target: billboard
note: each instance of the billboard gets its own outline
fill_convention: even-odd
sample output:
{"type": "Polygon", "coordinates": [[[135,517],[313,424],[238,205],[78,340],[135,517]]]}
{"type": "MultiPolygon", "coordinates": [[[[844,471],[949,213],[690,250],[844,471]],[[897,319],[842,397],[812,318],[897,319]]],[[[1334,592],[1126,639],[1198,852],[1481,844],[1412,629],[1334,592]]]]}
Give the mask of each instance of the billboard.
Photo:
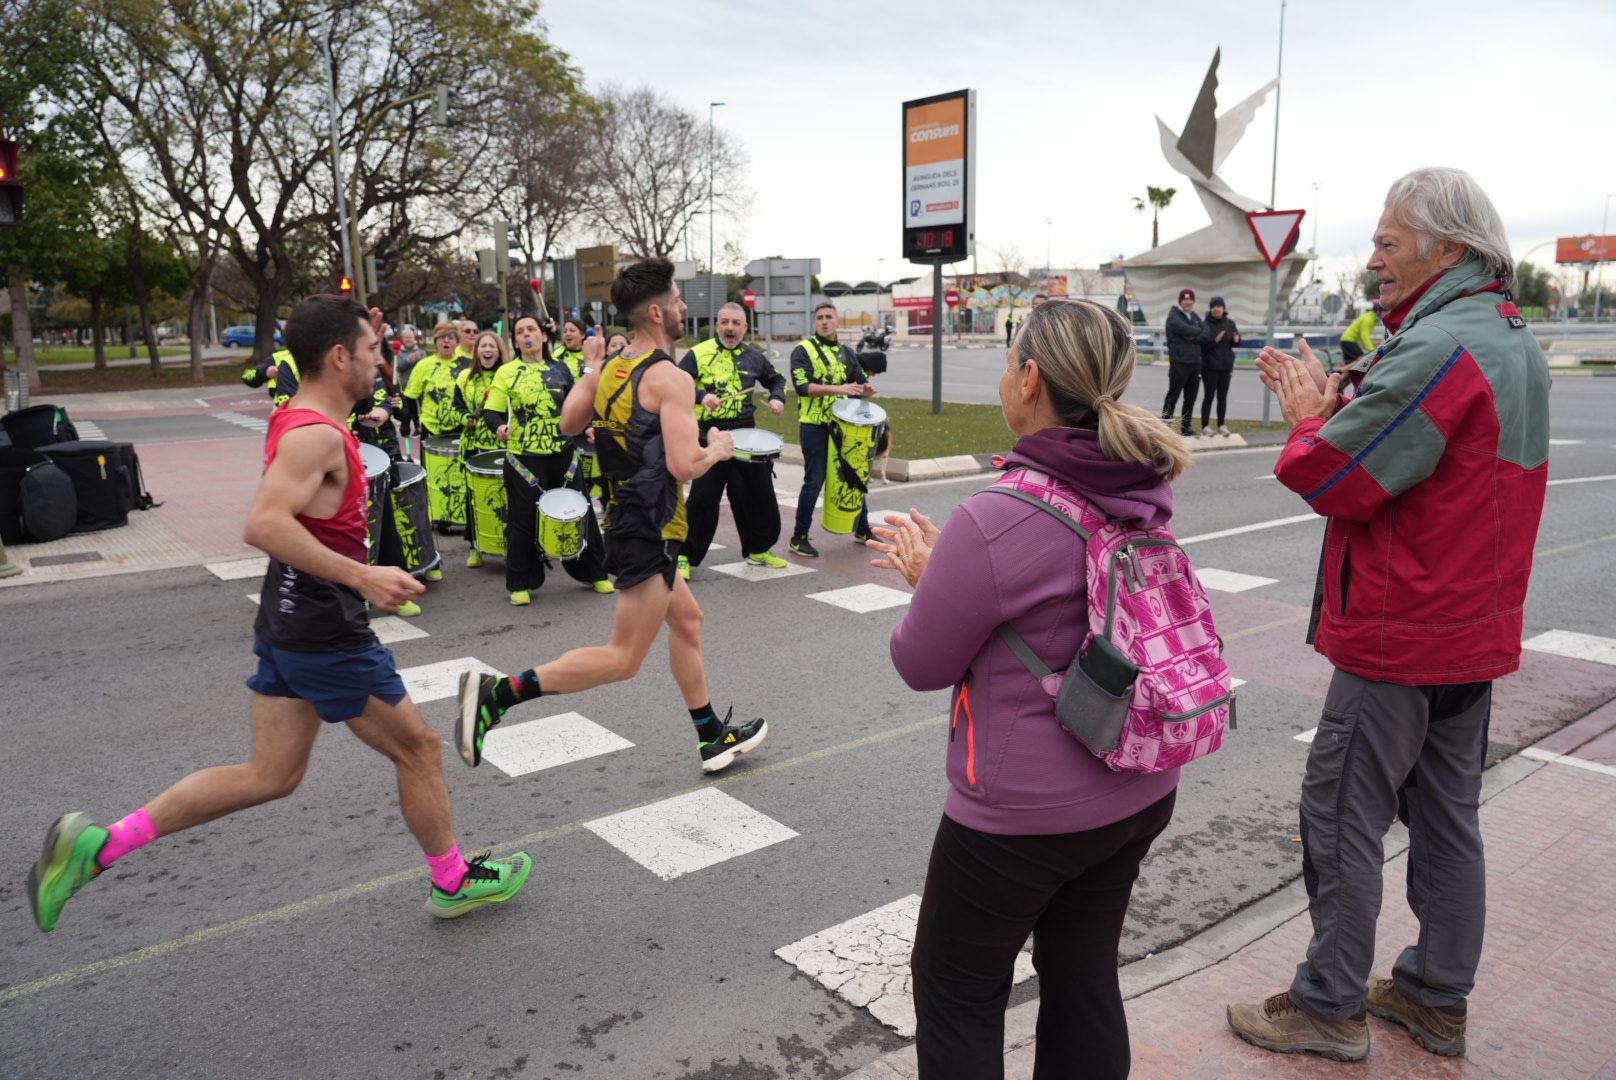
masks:
{"type": "Polygon", "coordinates": [[[974,155],[974,90],[963,90],[902,103],[903,158],[903,257],[912,261],[934,263],[954,261],[969,256],[973,239],[974,155]]]}
{"type": "Polygon", "coordinates": [[[1610,260],[1616,256],[1616,236],[1583,235],[1583,236],[1557,238],[1556,262],[1561,264],[1572,263],[1596,263],[1610,260]]]}

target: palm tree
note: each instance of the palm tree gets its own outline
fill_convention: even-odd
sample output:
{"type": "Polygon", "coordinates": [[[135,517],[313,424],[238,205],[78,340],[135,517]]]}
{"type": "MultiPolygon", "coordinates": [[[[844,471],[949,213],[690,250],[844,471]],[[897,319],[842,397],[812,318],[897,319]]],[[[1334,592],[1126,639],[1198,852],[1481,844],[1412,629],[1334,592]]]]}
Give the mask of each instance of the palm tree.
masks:
{"type": "Polygon", "coordinates": [[[1176,193],[1176,189],[1170,187],[1162,188],[1147,186],[1147,197],[1143,199],[1134,196],[1133,201],[1135,211],[1143,212],[1147,206],[1152,207],[1152,248],[1159,246],[1159,212],[1168,206],[1176,193]]]}

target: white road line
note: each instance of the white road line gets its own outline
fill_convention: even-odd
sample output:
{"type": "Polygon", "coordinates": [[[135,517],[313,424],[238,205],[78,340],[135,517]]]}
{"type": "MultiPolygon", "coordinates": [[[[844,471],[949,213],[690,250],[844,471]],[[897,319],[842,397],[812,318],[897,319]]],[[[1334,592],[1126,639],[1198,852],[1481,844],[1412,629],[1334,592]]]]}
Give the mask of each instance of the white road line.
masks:
{"type": "Polygon", "coordinates": [[[381,616],[370,620],[370,625],[380,643],[385,645],[402,641],[430,637],[429,633],[399,616],[381,616]]]}
{"type": "Polygon", "coordinates": [[[1316,727],[1296,734],[1293,738],[1298,741],[1309,744],[1313,742],[1317,731],[1316,727]]]}
{"type": "Polygon", "coordinates": [[[1312,521],[1321,521],[1325,520],[1317,514],[1310,513],[1265,521],[1191,537],[1180,538],[1176,541],[1180,546],[1229,537],[1272,528],[1312,521]]]}
{"type": "Polygon", "coordinates": [[[1616,474],[1558,479],[1547,481],[1548,486],[1552,486],[1616,480],[1616,474]]]}
{"type": "Polygon", "coordinates": [[[266,574],[269,560],[267,556],[241,559],[204,564],[205,568],[221,580],[235,580],[256,577],[262,577],[266,574]]]}
{"type": "Polygon", "coordinates": [[[1233,678],[1231,681],[1231,689],[1236,689],[1247,684],[1247,680],[1237,678],[1233,678]]]}
{"type": "Polygon", "coordinates": [[[710,565],[709,569],[743,581],[755,583],[785,578],[797,575],[815,573],[814,569],[795,562],[788,562],[786,567],[774,569],[742,560],[737,562],[710,565]]]}
{"type": "Polygon", "coordinates": [[[1238,593],[1277,583],[1276,579],[1211,568],[1197,568],[1195,574],[1207,589],[1228,593],[1238,593]]]}
{"type": "Polygon", "coordinates": [[[107,437],[103,430],[95,422],[82,420],[72,422],[81,440],[107,441],[107,437]]]}
{"type": "Polygon", "coordinates": [[[590,821],[584,826],[665,881],[732,859],[798,836],[796,832],[716,788],[710,787],[590,821]]]}
{"type": "Polygon", "coordinates": [[[1272,473],[1254,478],[1257,480],[1277,481],[1277,476],[1272,473]]]}
{"type": "Polygon", "coordinates": [[[1566,446],[1581,445],[1584,440],[1562,439],[1554,439],[1552,438],[1548,440],[1550,446],[1566,446]]]}
{"type": "Polygon", "coordinates": [[[1523,647],[1535,651],[1608,665],[1616,666],[1616,639],[1562,630],[1551,630],[1524,641],[1523,647]]]}
{"type": "Polygon", "coordinates": [[[401,669],[397,672],[402,678],[413,701],[420,704],[452,697],[457,693],[460,673],[467,670],[494,675],[501,674],[498,670],[471,656],[436,663],[401,669]]]}
{"type": "Polygon", "coordinates": [[[500,726],[489,733],[484,743],[483,758],[509,776],[520,776],[628,748],[635,745],[574,711],[509,726],[500,726]]]}
{"type": "Polygon", "coordinates": [[[261,594],[256,592],[247,594],[246,593],[246,598],[255,605],[261,604],[261,594]]]}
{"type": "MultiPolygon", "coordinates": [[[[776,950],[775,954],[854,1006],[868,1009],[874,1018],[907,1038],[916,1032],[909,962],[915,939],[920,897],[913,894],[776,950]]],[[[1030,955],[1023,951],[1015,960],[1013,983],[1021,983],[1034,975],[1030,955]]]]}
{"type": "Polygon", "coordinates": [[[231,411],[210,414],[215,418],[237,426],[242,427],[260,434],[267,433],[268,422],[266,418],[252,417],[231,411]]]}
{"type": "Polygon", "coordinates": [[[810,594],[806,598],[829,604],[852,612],[861,614],[909,604],[912,598],[911,592],[874,584],[867,583],[856,586],[810,594]]]}
{"type": "Polygon", "coordinates": [[[1616,767],[1568,755],[1563,755],[1536,748],[1527,748],[1520,751],[1521,756],[1553,764],[1569,766],[1609,776],[1616,777],[1616,767]]]}

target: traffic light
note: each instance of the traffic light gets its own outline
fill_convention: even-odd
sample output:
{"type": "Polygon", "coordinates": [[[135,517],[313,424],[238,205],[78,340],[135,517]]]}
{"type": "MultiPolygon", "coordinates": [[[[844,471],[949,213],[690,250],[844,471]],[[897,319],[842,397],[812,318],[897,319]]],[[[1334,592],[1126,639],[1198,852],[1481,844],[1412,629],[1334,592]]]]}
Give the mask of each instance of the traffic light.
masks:
{"type": "Polygon", "coordinates": [[[23,218],[24,188],[18,179],[18,143],[14,140],[0,139],[0,227],[15,227],[21,225],[23,218]]]}
{"type": "Polygon", "coordinates": [[[379,295],[383,290],[386,284],[387,260],[374,254],[366,255],[365,266],[365,276],[367,284],[367,293],[373,297],[379,295]]]}
{"type": "Polygon", "coordinates": [[[350,297],[353,292],[353,283],[351,279],[348,275],[344,274],[339,277],[338,284],[338,290],[339,294],[345,297],[350,297]]]}

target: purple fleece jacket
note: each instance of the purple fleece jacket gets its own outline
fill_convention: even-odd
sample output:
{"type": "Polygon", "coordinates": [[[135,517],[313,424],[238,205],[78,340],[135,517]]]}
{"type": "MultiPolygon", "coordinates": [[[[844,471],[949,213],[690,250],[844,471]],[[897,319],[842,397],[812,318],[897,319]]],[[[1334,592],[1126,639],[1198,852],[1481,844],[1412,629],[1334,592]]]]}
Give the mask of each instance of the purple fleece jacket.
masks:
{"type": "MultiPolygon", "coordinates": [[[[1083,540],[1060,522],[1022,501],[981,491],[965,500],[950,517],[889,647],[896,670],[913,690],[936,690],[952,685],[947,766],[950,789],[944,813],[958,823],[983,832],[1008,835],[1060,834],[1098,828],[1126,818],[1166,796],[1178,783],[1178,770],[1139,777],[1113,772],[1068,734],[1055,716],[1054,702],[996,634],[998,625],[1008,621],[1052,670],[1065,670],[1087,634],[1087,599],[1083,540]]],[[[1172,515],[1171,487],[1150,467],[1106,459],[1093,428],[1048,428],[1019,439],[1005,466],[1037,468],[1071,485],[1106,514],[1151,527],[1165,525],[1172,515]]]]}

